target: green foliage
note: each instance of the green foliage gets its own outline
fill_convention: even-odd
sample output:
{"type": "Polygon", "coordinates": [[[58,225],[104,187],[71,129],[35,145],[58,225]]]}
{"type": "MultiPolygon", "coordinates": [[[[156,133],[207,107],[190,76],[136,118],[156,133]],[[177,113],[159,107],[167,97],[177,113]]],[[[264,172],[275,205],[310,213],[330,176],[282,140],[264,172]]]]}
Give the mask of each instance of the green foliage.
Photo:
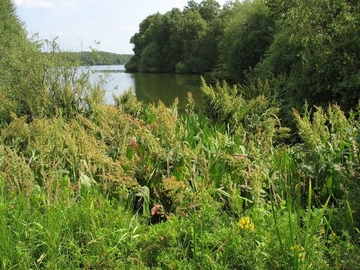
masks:
{"type": "Polygon", "coordinates": [[[84,113],[91,112],[99,104],[104,104],[104,91],[99,84],[95,85],[91,85],[88,79],[90,71],[80,68],[66,58],[62,57],[56,41],[43,41],[34,40],[26,46],[9,60],[12,64],[12,80],[7,82],[4,86],[5,98],[4,102],[0,106],[0,112],[3,119],[9,120],[10,116],[9,112],[14,112],[19,116],[26,115],[29,121],[36,117],[42,117],[60,115],[68,119],[74,118],[77,113],[84,113]],[[44,55],[40,50],[42,47],[50,51],[44,55]]]}
{"type": "Polygon", "coordinates": [[[59,52],[63,57],[67,58],[71,61],[74,62],[79,61],[81,65],[85,65],[89,66],[94,65],[123,65],[127,64],[133,55],[129,54],[119,54],[107,52],[99,51],[83,51],[79,52],[59,52]]]}
{"type": "Polygon", "coordinates": [[[216,79],[226,79],[230,82],[242,83],[248,92],[242,94],[249,95],[258,85],[276,81],[282,82],[274,92],[278,98],[278,106],[283,110],[280,115],[281,120],[295,129],[292,122],[291,108],[301,109],[305,101],[312,106],[326,106],[330,103],[338,103],[346,113],[356,107],[358,102],[359,70],[359,61],[357,52],[359,48],[359,4],[355,1],[329,0],[325,1],[315,0],[308,3],[303,1],[238,1],[228,2],[221,8],[215,0],[207,0],[199,3],[190,0],[184,10],[174,9],[164,14],[152,14],[140,23],[139,31],[130,39],[134,46],[134,55],[126,67],[128,71],[155,72],[203,73],[211,71],[216,79]]]}
{"type": "Polygon", "coordinates": [[[138,116],[142,110],[142,103],[137,100],[133,90],[132,88],[131,88],[126,91],[125,91],[119,96],[113,96],[114,101],[116,106],[120,107],[125,113],[134,116],[138,116]]]}
{"type": "Polygon", "coordinates": [[[155,43],[151,43],[142,51],[141,56],[141,60],[139,66],[139,71],[144,72],[142,71],[153,72],[160,72],[159,64],[161,57],[161,50],[157,44],[155,43]]]}
{"type": "Polygon", "coordinates": [[[201,1],[200,5],[190,1],[183,11],[175,8],[164,14],[154,14],[147,17],[140,23],[139,30],[130,40],[134,45],[134,56],[126,67],[127,70],[145,72],[167,72],[190,73],[201,73],[212,70],[217,63],[219,53],[217,47],[218,37],[222,32],[222,24],[219,18],[220,10],[220,5],[215,1],[211,0],[201,1]]]}
{"type": "Polygon", "coordinates": [[[0,93],[2,98],[2,102],[0,106],[0,118],[6,120],[8,119],[7,112],[14,109],[19,106],[19,100],[15,99],[10,95],[8,94],[12,86],[22,84],[24,80],[22,76],[26,75],[22,73],[21,66],[25,58],[27,62],[32,60],[26,57],[26,51],[33,45],[26,39],[26,32],[24,29],[22,24],[16,14],[13,2],[8,0],[3,0],[0,4],[0,15],[1,13],[0,31],[1,35],[0,40],[0,93]]]}
{"type": "Polygon", "coordinates": [[[267,52],[267,56],[259,66],[259,71],[257,75],[267,77],[284,73],[289,76],[286,88],[286,100],[296,107],[307,100],[310,105],[326,105],[330,102],[337,102],[343,109],[347,111],[356,107],[358,100],[357,90],[359,85],[358,67],[359,59],[355,52],[359,50],[359,3],[355,1],[339,1],[335,0],[323,1],[314,0],[308,3],[303,1],[295,1],[278,19],[274,41],[267,52]]]}
{"type": "MultiPolygon", "coordinates": [[[[194,101],[190,94],[185,112],[179,116],[177,99],[169,108],[161,102],[144,106],[129,91],[115,99],[115,106],[102,104],[102,85],[90,85],[87,72],[79,76],[71,63],[59,52],[56,42],[50,43],[50,50],[47,55],[40,52],[42,42],[25,40],[17,45],[25,47],[4,57],[12,65],[4,73],[10,74],[1,86],[6,94],[0,106],[3,121],[0,126],[0,262],[3,269],[198,269],[359,269],[359,212],[359,108],[347,114],[337,105],[331,105],[325,110],[318,106],[312,114],[306,106],[304,115],[293,110],[301,143],[286,145],[284,140],[289,132],[279,121],[278,88],[286,82],[287,77],[255,82],[248,85],[230,86],[226,83],[209,86],[203,81],[201,89],[208,103],[206,112],[194,112],[194,101]],[[168,222],[150,225],[148,213],[154,204],[162,204],[168,222]],[[143,198],[142,209],[134,209],[135,195],[143,198]],[[25,52],[29,61],[19,62],[25,52]]],[[[211,20],[212,14],[204,3],[199,5],[189,1],[189,13],[211,20]]],[[[146,29],[153,22],[150,18],[141,26],[146,29]]],[[[205,1],[212,8],[213,1],[205,1]]],[[[2,43],[3,49],[12,50],[2,43]]]]}
{"type": "MultiPolygon", "coordinates": [[[[318,209],[316,182],[306,182],[310,175],[308,168],[314,162],[306,157],[308,152],[296,146],[277,148],[277,134],[283,132],[276,123],[274,115],[267,113],[267,101],[257,97],[253,101],[237,98],[247,110],[246,118],[229,117],[242,132],[231,134],[222,122],[212,124],[210,119],[191,110],[191,97],[188,112],[178,117],[175,103],[173,107],[167,108],[162,104],[146,106],[131,116],[124,111],[131,99],[120,97],[118,106],[102,106],[89,117],[80,114],[70,123],[59,117],[34,119],[31,123],[26,123],[26,117],[14,118],[7,127],[1,129],[0,179],[3,192],[1,206],[7,209],[2,215],[2,247],[7,257],[1,264],[8,268],[16,265],[59,268],[105,267],[162,268],[192,267],[229,269],[258,267],[269,269],[292,267],[301,269],[313,266],[323,270],[341,264],[351,267],[357,267],[358,251],[355,244],[357,221],[353,219],[353,231],[348,225],[339,223],[332,213],[349,214],[333,204],[330,209],[328,202],[318,209]],[[166,223],[149,227],[145,217],[133,216],[125,210],[135,194],[148,189],[147,204],[162,203],[169,219],[166,223]],[[304,207],[300,199],[305,196],[312,205],[304,207]],[[82,179],[88,179],[97,183],[88,187],[82,179]],[[308,187],[303,191],[302,182],[308,187]],[[9,231],[9,223],[14,229],[9,231]]],[[[329,150],[326,141],[335,138],[334,147],[348,138],[347,129],[353,127],[356,135],[357,123],[347,118],[336,108],[329,110],[333,135],[327,135],[323,120],[315,121],[313,128],[319,130],[316,138],[308,137],[308,149],[319,145],[324,148],[322,158],[337,159],[329,150]],[[316,145],[310,143],[319,136],[316,145]]],[[[352,181],[343,181],[344,188],[351,193],[352,181]]],[[[360,168],[357,162],[341,164],[344,167],[360,168]]],[[[359,154],[354,150],[349,160],[357,159],[359,154]]],[[[225,85],[216,89],[221,92],[230,87],[225,85]]],[[[299,123],[305,126],[308,121],[299,119],[299,123]]],[[[302,134],[306,139],[306,129],[301,127],[302,134]]],[[[228,103],[235,98],[226,98],[228,103]]]]}
{"type": "MultiPolygon", "coordinates": [[[[235,86],[229,86],[225,81],[221,86],[218,82],[215,87],[206,85],[205,81],[202,78],[202,91],[208,103],[207,110],[208,117],[218,124],[225,124],[229,132],[234,132],[244,137],[251,136],[246,133],[253,134],[260,133],[270,140],[279,134],[279,138],[286,137],[286,128],[281,128],[280,123],[276,115],[280,109],[270,106],[269,100],[264,95],[260,94],[249,100],[245,100],[241,92],[245,90],[235,86]],[[280,127],[279,129],[275,129],[276,125],[280,127]]],[[[267,86],[263,86],[264,91],[269,91],[267,86]]],[[[259,85],[257,89],[261,89],[259,85]]]]}
{"type": "MultiPolygon", "coordinates": [[[[348,208],[341,200],[348,201],[348,198],[353,198],[358,196],[358,173],[357,168],[359,164],[358,156],[359,152],[355,138],[358,131],[358,123],[354,112],[348,119],[338,106],[329,106],[328,110],[325,112],[319,107],[315,113],[311,121],[307,114],[301,117],[296,111],[295,115],[299,129],[299,134],[304,142],[301,148],[302,157],[303,161],[298,165],[305,168],[304,173],[308,179],[314,179],[314,195],[320,202],[324,202],[325,198],[330,195],[342,206],[339,215],[344,216],[343,220],[347,220],[345,225],[351,234],[355,233],[354,222],[351,213],[348,208]]],[[[352,208],[358,209],[359,206],[357,200],[353,200],[352,208]]]]}
{"type": "Polygon", "coordinates": [[[138,69],[140,58],[140,57],[135,55],[131,57],[129,61],[125,64],[125,67],[126,71],[130,72],[134,72],[138,71],[138,69]]]}
{"type": "Polygon", "coordinates": [[[243,82],[245,79],[245,72],[255,67],[256,65],[263,57],[272,40],[272,34],[270,30],[273,25],[273,20],[271,19],[269,10],[263,1],[244,1],[243,3],[235,2],[231,12],[225,14],[223,19],[226,23],[225,24],[224,35],[219,45],[223,68],[224,68],[228,79],[238,82],[243,82]]]}
{"type": "Polygon", "coordinates": [[[1,35],[0,40],[0,62],[1,66],[0,75],[1,82],[0,86],[2,91],[3,91],[4,86],[12,80],[11,76],[12,72],[16,71],[16,66],[14,66],[13,61],[25,46],[30,44],[26,39],[26,33],[23,27],[22,23],[16,15],[15,8],[13,2],[9,0],[2,0],[0,4],[0,15],[1,13],[0,31],[1,35]]]}

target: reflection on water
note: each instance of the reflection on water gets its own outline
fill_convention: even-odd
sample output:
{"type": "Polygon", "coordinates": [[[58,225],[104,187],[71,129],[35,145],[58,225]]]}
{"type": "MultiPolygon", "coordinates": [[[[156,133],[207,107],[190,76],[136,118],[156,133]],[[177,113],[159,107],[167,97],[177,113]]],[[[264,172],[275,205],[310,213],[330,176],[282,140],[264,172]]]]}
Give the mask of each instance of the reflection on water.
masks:
{"type": "Polygon", "coordinates": [[[202,102],[200,90],[200,75],[166,74],[149,74],[137,73],[134,74],[135,80],[135,89],[136,95],[138,99],[147,103],[156,102],[160,100],[167,106],[169,106],[174,103],[175,99],[178,98],[179,100],[179,107],[184,108],[187,103],[187,93],[191,92],[197,106],[200,107],[202,106],[202,102]]]}
{"type": "Polygon", "coordinates": [[[161,100],[166,106],[170,106],[177,97],[179,100],[179,109],[185,108],[187,101],[187,93],[191,92],[196,104],[196,108],[203,108],[203,101],[200,90],[200,75],[186,74],[160,74],[138,73],[126,73],[123,65],[118,65],[116,66],[93,66],[90,68],[94,71],[91,77],[91,81],[96,81],[100,75],[110,76],[107,78],[106,91],[105,97],[107,104],[114,104],[112,95],[120,95],[131,87],[139,100],[147,104],[161,100]]]}

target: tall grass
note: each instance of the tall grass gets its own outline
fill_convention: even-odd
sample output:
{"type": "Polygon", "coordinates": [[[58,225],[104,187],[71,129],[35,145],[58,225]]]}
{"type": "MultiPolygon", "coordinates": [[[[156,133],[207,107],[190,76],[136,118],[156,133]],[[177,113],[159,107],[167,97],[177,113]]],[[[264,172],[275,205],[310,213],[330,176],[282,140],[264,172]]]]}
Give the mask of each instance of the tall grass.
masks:
{"type": "Polygon", "coordinates": [[[186,111],[179,116],[176,101],[168,109],[163,103],[143,105],[128,93],[123,97],[116,97],[116,106],[105,106],[101,100],[101,89],[86,88],[81,81],[75,81],[87,91],[85,96],[77,94],[74,88],[62,83],[61,75],[48,82],[59,91],[54,97],[57,103],[44,103],[46,113],[42,113],[37,104],[29,107],[33,113],[30,117],[17,111],[6,111],[8,118],[0,127],[0,245],[2,269],[213,269],[346,269],[359,267],[358,203],[359,155],[357,138],[359,131],[356,111],[347,118],[337,106],[330,106],[327,111],[317,108],[314,114],[293,112],[301,142],[293,145],[285,144],[289,129],[282,126],[278,116],[279,110],[260,92],[247,101],[237,88],[219,84],[213,87],[203,84],[202,89],[209,103],[206,112],[194,112],[191,95],[186,111]],[[150,226],[149,218],[150,208],[155,204],[162,204],[168,221],[150,226]],[[133,211],[138,197],[142,198],[141,211],[133,211]]]}

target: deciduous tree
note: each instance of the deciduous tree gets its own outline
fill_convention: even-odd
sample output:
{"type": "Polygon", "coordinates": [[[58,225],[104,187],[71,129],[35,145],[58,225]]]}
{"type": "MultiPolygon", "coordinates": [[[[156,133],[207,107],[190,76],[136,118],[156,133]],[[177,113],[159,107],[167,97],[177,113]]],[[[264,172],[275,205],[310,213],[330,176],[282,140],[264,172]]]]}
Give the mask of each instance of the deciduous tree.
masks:
{"type": "Polygon", "coordinates": [[[358,102],[360,81],[360,28],[360,5],[358,1],[324,0],[299,1],[293,1],[294,6],[290,8],[278,18],[277,32],[274,37],[274,41],[271,46],[263,63],[259,65],[260,75],[265,77],[284,73],[288,75],[288,82],[285,88],[287,98],[293,105],[302,104],[306,100],[311,104],[321,105],[330,102],[337,102],[346,110],[354,108],[358,102]]]}

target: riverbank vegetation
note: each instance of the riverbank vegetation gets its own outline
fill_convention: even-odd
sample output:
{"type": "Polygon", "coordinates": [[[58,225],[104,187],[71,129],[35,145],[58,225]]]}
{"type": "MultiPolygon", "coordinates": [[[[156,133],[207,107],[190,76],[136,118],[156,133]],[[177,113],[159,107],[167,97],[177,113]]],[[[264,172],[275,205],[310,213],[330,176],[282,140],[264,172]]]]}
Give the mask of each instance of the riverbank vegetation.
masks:
{"type": "Polygon", "coordinates": [[[56,42],[46,42],[27,38],[11,1],[0,1],[0,11],[4,16],[0,23],[1,34],[0,45],[0,88],[2,99],[0,103],[0,269],[358,269],[360,260],[359,215],[360,208],[359,105],[346,112],[336,103],[321,107],[303,103],[300,110],[289,108],[286,115],[293,123],[291,130],[283,122],[284,107],[279,106],[277,89],[287,82],[287,74],[247,85],[231,85],[225,82],[209,85],[203,80],[201,88],[208,108],[202,112],[194,112],[194,101],[190,94],[185,112],[178,114],[176,99],[170,108],[161,104],[141,104],[130,91],[114,97],[115,105],[105,105],[102,81],[91,85],[86,70],[80,73],[76,66],[60,55],[56,42]],[[150,208],[157,204],[162,205],[168,221],[156,224],[150,224],[150,208]],[[48,55],[41,53],[46,46],[48,55]]]}
{"type": "Polygon", "coordinates": [[[347,112],[357,106],[358,98],[360,57],[358,53],[360,49],[360,5],[358,1],[327,0],[299,1],[262,0],[244,1],[229,1],[222,7],[214,0],[206,0],[201,2],[189,1],[182,11],[175,8],[164,14],[157,13],[149,16],[140,23],[139,31],[130,39],[134,46],[134,56],[126,66],[127,69],[144,72],[165,72],[196,73],[213,72],[218,79],[249,86],[259,82],[276,81],[275,93],[282,107],[300,109],[306,100],[310,106],[326,106],[330,103],[336,103],[347,112]]]}
{"type": "MultiPolygon", "coordinates": [[[[82,65],[86,66],[103,65],[124,65],[129,62],[129,61],[133,55],[129,54],[119,54],[101,51],[93,50],[92,51],[70,52],[66,52],[60,51],[57,53],[61,54],[61,57],[64,58],[73,63],[82,65]]],[[[47,56],[47,51],[43,53],[47,56]]]]}

